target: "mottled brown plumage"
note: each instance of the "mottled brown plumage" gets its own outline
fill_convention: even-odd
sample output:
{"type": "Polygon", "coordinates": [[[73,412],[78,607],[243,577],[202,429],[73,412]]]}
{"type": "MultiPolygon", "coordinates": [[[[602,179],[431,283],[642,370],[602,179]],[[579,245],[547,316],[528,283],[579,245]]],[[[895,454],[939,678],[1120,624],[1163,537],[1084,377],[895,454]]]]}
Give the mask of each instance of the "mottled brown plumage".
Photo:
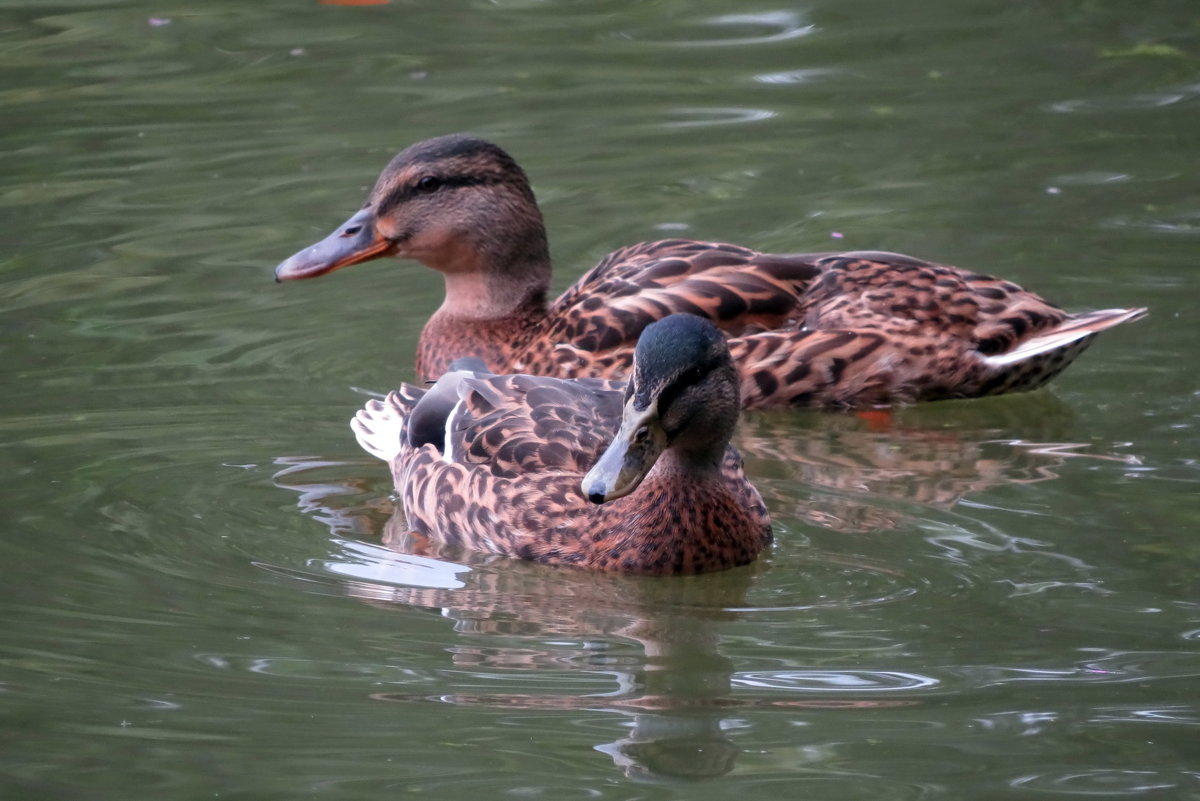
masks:
{"type": "Polygon", "coordinates": [[[406,384],[382,401],[370,401],[351,423],[362,446],[389,463],[410,527],[442,543],[546,563],[643,574],[685,574],[724,569],[751,562],[771,540],[769,517],[759,494],[744,476],[741,458],[729,444],[739,409],[737,373],[723,337],[709,322],[691,315],[675,315],[647,327],[638,344],[630,382],[457,372],[446,373],[430,391],[406,384]],[[409,423],[419,417],[426,433],[435,414],[443,415],[442,438],[410,434],[409,423]],[[458,399],[447,409],[446,396],[458,399]]]}
{"type": "Polygon", "coordinates": [[[1101,330],[1141,316],[1145,309],[1116,309],[1072,315],[1008,281],[892,253],[763,254],[736,245],[676,239],[634,245],[614,251],[553,302],[547,300],[551,269],[543,220],[525,174],[509,155],[493,144],[460,134],[419,142],[397,155],[383,172],[362,209],[325,240],[292,256],[275,270],[278,280],[314,277],[338,268],[383,256],[414,259],[444,274],[446,298],[424,327],[417,353],[417,373],[428,380],[442,375],[452,358],[473,354],[494,370],[571,377],[620,378],[627,373],[638,336],[649,323],[680,311],[706,317],[723,330],[741,374],[741,401],[747,408],[779,406],[852,407],[995,394],[1038,387],[1062,370],[1101,330]]]}

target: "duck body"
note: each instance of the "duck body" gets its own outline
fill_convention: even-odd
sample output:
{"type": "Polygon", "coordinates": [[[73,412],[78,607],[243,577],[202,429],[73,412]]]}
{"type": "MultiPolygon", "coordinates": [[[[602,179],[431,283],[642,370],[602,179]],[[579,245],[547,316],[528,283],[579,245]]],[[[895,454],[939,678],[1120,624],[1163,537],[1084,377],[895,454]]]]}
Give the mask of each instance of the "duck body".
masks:
{"type": "Polygon", "coordinates": [[[417,143],[399,154],[385,169],[363,208],[326,239],[293,255],[275,270],[278,281],[314,277],[345,266],[384,256],[413,259],[443,273],[446,299],[423,328],[415,365],[421,378],[436,379],[454,358],[473,354],[494,371],[557,376],[619,378],[628,374],[638,336],[650,323],[678,312],[710,319],[724,334],[740,374],[741,399],[745,408],[792,406],[847,408],[988,395],[1039,387],[1067,366],[1101,330],[1143,316],[1145,309],[1113,309],[1073,315],[1009,281],[889,252],[766,254],[731,244],[674,239],[628,246],[612,252],[555,300],[547,299],[551,270],[542,217],[525,173],[503,149],[473,137],[452,135],[417,143]]]}
{"type": "Polygon", "coordinates": [[[444,546],[459,547],[550,564],[641,574],[684,574],[724,569],[749,563],[771,542],[770,520],[761,497],[745,477],[740,456],[729,442],[738,413],[737,376],[722,336],[705,320],[680,314],[646,329],[629,382],[589,378],[575,380],[520,374],[499,376],[475,371],[448,371],[430,390],[406,384],[383,399],[369,402],[351,423],[363,448],[388,462],[410,527],[444,546]]]}

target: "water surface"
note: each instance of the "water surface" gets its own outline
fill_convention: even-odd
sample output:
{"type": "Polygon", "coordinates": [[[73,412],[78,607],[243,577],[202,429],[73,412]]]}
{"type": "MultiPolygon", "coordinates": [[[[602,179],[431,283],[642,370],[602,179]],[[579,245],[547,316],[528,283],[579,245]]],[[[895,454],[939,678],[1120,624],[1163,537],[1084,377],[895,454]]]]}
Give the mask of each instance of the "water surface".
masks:
{"type": "Polygon", "coordinates": [[[883,3],[473,2],[414,0],[364,8],[305,2],[201,3],[2,2],[0,102],[4,102],[2,463],[7,480],[0,597],[0,795],[16,798],[379,798],[730,798],[1200,798],[1200,635],[1198,292],[1200,43],[1193,4],[930,2],[902,9],[883,3]],[[547,219],[560,289],[615,246],[668,235],[730,240],[766,250],[889,249],[1002,274],[1069,308],[1150,306],[1150,318],[1106,334],[1045,392],[903,409],[887,421],[811,413],[762,413],[745,419],[737,440],[776,520],[777,545],[753,568],[670,581],[596,576],[503,561],[440,562],[404,554],[385,467],[358,450],[346,422],[363,400],[410,376],[417,332],[441,299],[438,278],[416,264],[372,263],[308,283],[273,285],[272,266],[346,218],[394,151],[428,135],[468,130],[501,142],[529,171],[547,219]]]}

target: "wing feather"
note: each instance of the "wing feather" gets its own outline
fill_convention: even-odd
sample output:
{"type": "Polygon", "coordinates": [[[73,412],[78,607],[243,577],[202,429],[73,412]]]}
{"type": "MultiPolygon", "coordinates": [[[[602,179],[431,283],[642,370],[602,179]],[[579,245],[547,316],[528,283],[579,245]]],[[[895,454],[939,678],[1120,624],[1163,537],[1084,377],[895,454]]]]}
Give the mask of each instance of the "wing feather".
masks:
{"type": "Polygon", "coordinates": [[[378,458],[390,462],[396,459],[405,444],[404,435],[405,423],[420,400],[427,393],[422,388],[409,384],[402,384],[400,388],[391,392],[383,399],[371,399],[359,410],[351,422],[351,427],[360,445],[367,451],[378,458]]]}
{"type": "Polygon", "coordinates": [[[823,254],[763,254],[733,245],[685,240],[667,240],[640,244],[614,251],[572,286],[549,309],[545,343],[571,343],[572,356],[556,360],[582,359],[591,363],[609,356],[613,362],[598,364],[600,374],[619,374],[629,365],[623,352],[631,350],[644,327],[673,313],[690,313],[710,318],[731,337],[786,325],[807,285],[820,273],[814,262],[823,254]]]}
{"type": "Polygon", "coordinates": [[[545,471],[574,471],[582,475],[600,455],[619,425],[624,384],[596,379],[567,380],[518,374],[485,378],[465,378],[459,385],[459,404],[447,434],[452,444],[447,453],[462,454],[455,461],[488,466],[493,475],[513,478],[545,471]]]}

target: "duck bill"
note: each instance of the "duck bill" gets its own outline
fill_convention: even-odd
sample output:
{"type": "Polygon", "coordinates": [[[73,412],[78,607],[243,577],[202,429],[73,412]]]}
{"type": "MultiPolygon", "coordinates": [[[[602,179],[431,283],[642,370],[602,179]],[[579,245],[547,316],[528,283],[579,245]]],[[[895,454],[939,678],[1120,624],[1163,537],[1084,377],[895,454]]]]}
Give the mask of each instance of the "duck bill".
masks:
{"type": "Polygon", "coordinates": [[[303,279],[317,277],[341,268],[387,255],[394,244],[379,234],[374,213],[370,208],[364,208],[351,217],[326,238],[294,254],[275,268],[276,281],[303,279]]]}
{"type": "Polygon", "coordinates": [[[634,491],[650,471],[666,446],[666,436],[660,425],[655,408],[639,411],[634,409],[631,401],[625,408],[620,428],[613,440],[597,462],[585,476],[581,484],[582,491],[592,503],[600,504],[623,497],[634,491]]]}

